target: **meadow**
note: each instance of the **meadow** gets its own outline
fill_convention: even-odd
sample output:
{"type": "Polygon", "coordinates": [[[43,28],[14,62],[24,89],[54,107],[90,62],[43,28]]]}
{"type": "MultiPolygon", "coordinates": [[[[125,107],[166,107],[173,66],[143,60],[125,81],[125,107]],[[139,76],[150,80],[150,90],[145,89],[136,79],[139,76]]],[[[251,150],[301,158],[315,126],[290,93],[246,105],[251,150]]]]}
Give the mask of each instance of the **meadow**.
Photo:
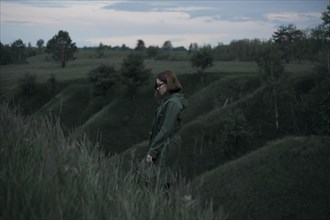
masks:
{"type": "Polygon", "coordinates": [[[65,68],[49,60],[45,54],[30,57],[27,64],[0,66],[1,74],[2,102],[0,110],[1,168],[0,217],[6,219],[76,219],[277,219],[328,219],[330,215],[327,205],[330,201],[329,156],[330,112],[329,77],[316,72],[314,63],[288,63],[284,65],[285,69],[284,77],[275,84],[265,82],[261,79],[256,62],[217,61],[208,69],[206,80],[202,84],[189,61],[187,53],[175,51],[171,60],[160,60],[146,59],[144,64],[154,74],[166,69],[175,71],[183,86],[183,91],[189,102],[189,106],[182,115],[184,125],[180,131],[183,141],[179,164],[182,176],[166,200],[158,188],[147,188],[134,173],[135,165],[145,156],[152,119],[157,104],[154,100],[152,82],[141,88],[132,100],[128,95],[123,85],[115,85],[103,96],[94,96],[93,86],[87,79],[88,72],[102,64],[113,65],[117,70],[129,51],[107,50],[103,58],[97,58],[94,50],[80,49],[76,59],[69,62],[65,68]],[[28,72],[37,76],[36,94],[31,95],[22,94],[17,82],[28,72]],[[48,80],[53,73],[58,83],[57,89],[50,93],[48,80]],[[277,116],[274,110],[274,87],[276,91],[277,116]]]}
{"type": "MultiPolygon", "coordinates": [[[[57,80],[62,81],[86,78],[88,72],[102,64],[112,65],[117,69],[119,69],[122,61],[131,51],[123,51],[109,50],[105,52],[104,57],[98,58],[94,50],[90,49],[80,49],[76,55],[76,59],[69,62],[65,68],[61,68],[59,64],[52,61],[50,55],[42,54],[31,57],[27,59],[28,64],[12,65],[8,65],[0,66],[0,70],[1,83],[4,90],[11,90],[17,86],[17,81],[27,73],[36,75],[38,83],[46,82],[49,78],[51,74],[55,75],[57,80]]],[[[187,52],[175,52],[174,60],[159,60],[149,59],[145,60],[145,66],[151,70],[153,74],[155,74],[167,69],[174,71],[177,75],[184,74],[190,74],[196,72],[192,67],[187,52]]],[[[243,73],[257,72],[257,66],[256,62],[224,61],[215,61],[208,71],[208,72],[243,73]]],[[[288,71],[293,72],[310,71],[313,66],[311,63],[292,63],[285,65],[288,71]]]]}

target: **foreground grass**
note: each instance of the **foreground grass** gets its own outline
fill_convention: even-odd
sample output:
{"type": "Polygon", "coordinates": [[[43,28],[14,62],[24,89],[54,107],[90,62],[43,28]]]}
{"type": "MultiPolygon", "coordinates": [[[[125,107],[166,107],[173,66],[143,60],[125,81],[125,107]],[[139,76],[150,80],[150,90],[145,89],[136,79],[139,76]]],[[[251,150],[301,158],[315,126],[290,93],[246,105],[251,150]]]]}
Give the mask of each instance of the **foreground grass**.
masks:
{"type": "Polygon", "coordinates": [[[211,205],[202,207],[200,203],[190,198],[191,190],[189,185],[180,180],[176,188],[171,190],[167,198],[156,188],[148,188],[139,182],[137,177],[132,170],[127,172],[123,170],[124,161],[117,156],[106,157],[99,151],[98,146],[90,142],[84,133],[77,130],[69,131],[63,130],[58,122],[44,118],[22,117],[18,111],[14,111],[3,103],[0,107],[0,141],[0,219],[7,219],[221,219],[221,213],[214,213],[211,205]]]}

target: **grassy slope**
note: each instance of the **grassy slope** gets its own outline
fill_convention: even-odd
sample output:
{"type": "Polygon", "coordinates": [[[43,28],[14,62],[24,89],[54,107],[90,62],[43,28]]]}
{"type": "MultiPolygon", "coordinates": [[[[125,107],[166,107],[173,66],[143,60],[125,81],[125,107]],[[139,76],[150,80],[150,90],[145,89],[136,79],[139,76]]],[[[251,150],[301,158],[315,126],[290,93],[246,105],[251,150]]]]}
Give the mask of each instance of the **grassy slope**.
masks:
{"type": "MultiPolygon", "coordinates": [[[[192,177],[224,164],[230,160],[236,159],[255,149],[263,146],[266,141],[274,138],[278,134],[274,134],[274,120],[272,106],[267,103],[270,96],[270,90],[266,88],[260,88],[253,92],[245,88],[256,88],[258,84],[253,74],[246,74],[252,71],[245,65],[246,73],[239,76],[230,76],[230,74],[236,75],[232,70],[217,72],[208,75],[206,84],[200,84],[196,75],[185,74],[190,72],[187,61],[166,62],[156,61],[148,63],[160,69],[170,67],[174,70],[178,69],[179,77],[184,87],[184,92],[190,100],[190,106],[184,114],[184,118],[186,123],[181,132],[184,141],[181,158],[181,167],[185,176],[192,177]],[[252,132],[245,137],[240,132],[239,127],[252,132]],[[233,131],[225,136],[223,131],[227,129],[233,131]],[[226,99],[230,98],[225,109],[223,106],[226,99]]],[[[156,105],[152,97],[151,87],[141,91],[141,95],[133,102],[123,95],[117,96],[110,94],[107,100],[91,98],[89,90],[90,85],[72,85],[65,89],[54,99],[42,108],[38,113],[51,111],[61,113],[62,122],[68,125],[81,125],[95,135],[100,129],[103,133],[102,137],[107,151],[120,152],[134,144],[147,139],[156,105]]],[[[91,59],[86,51],[82,58],[69,64],[67,68],[57,76],[63,79],[85,76],[86,70],[96,64],[95,61],[107,61],[110,55],[102,59],[91,59]],[[78,75],[73,74],[76,70],[78,75]],[[84,61],[88,62],[83,66],[84,61]]],[[[280,113],[280,126],[288,125],[286,130],[289,134],[291,121],[287,118],[289,110],[288,103],[283,102],[279,107],[280,113]]],[[[138,158],[142,157],[146,150],[146,142],[142,142],[123,154],[127,159],[134,150],[138,158]]],[[[13,82],[24,73],[23,69],[29,69],[31,65],[17,67],[17,75],[9,80],[13,82]]],[[[231,182],[234,187],[236,183],[233,176],[231,182]]],[[[231,204],[225,206],[231,213],[231,204]]],[[[5,75],[13,67],[8,66],[5,75]]],[[[294,176],[292,182],[301,177],[294,176]]],[[[45,69],[52,70],[45,63],[45,69]]],[[[246,63],[235,68],[243,68],[246,63]]],[[[40,74],[45,76],[46,72],[40,71],[40,74]]],[[[225,65],[212,68],[216,68],[225,68],[225,65]]],[[[290,194],[293,199],[298,195],[290,194]]],[[[216,198],[216,207],[220,204],[216,198]]],[[[225,184],[226,180],[222,180],[221,184],[225,184]]],[[[119,56],[117,61],[112,61],[118,64],[119,56]]],[[[61,71],[59,67],[53,67],[61,71]]],[[[274,166],[280,166],[274,162],[274,166]]],[[[205,197],[209,196],[206,191],[205,197]]],[[[282,175],[280,171],[278,176],[282,175]]],[[[272,202],[277,205],[276,201],[272,202]]]]}
{"type": "Polygon", "coordinates": [[[36,114],[46,114],[51,113],[61,118],[61,122],[65,125],[70,127],[74,126],[78,126],[83,123],[84,115],[84,110],[88,107],[90,100],[90,85],[86,84],[74,84],[67,87],[58,94],[51,100],[37,111],[36,114]]]}
{"type": "MultiPolygon", "coordinates": [[[[252,75],[235,76],[229,75],[216,80],[193,94],[189,97],[190,105],[188,109],[183,113],[184,125],[180,132],[183,140],[180,163],[181,170],[184,176],[191,178],[202,173],[243,155],[247,153],[263,146],[268,141],[285,135],[286,134],[276,132],[274,115],[272,102],[268,102],[271,95],[271,89],[267,87],[258,87],[259,83],[257,77],[252,75]],[[224,103],[228,96],[230,100],[224,108],[224,103]]],[[[281,97],[279,106],[280,126],[284,128],[287,133],[294,134],[295,130],[294,123],[291,116],[291,110],[287,101],[281,97]]],[[[144,142],[133,147],[123,154],[126,159],[130,158],[132,153],[140,160],[147,150],[147,143],[144,142]]]]}
{"type": "Polygon", "coordinates": [[[244,74],[221,74],[222,77],[220,79],[216,79],[209,85],[199,89],[196,93],[189,97],[189,108],[186,109],[183,115],[183,120],[186,122],[193,120],[202,115],[206,114],[214,109],[224,106],[225,103],[229,104],[238,100],[254,90],[260,86],[259,80],[255,73],[246,73],[244,74]]]}
{"type": "Polygon", "coordinates": [[[330,215],[329,207],[330,197],[330,159],[329,137],[317,137],[290,137],[277,141],[271,142],[261,149],[237,160],[228,163],[202,175],[194,180],[194,184],[202,199],[213,198],[215,208],[223,207],[230,219],[329,219],[330,215]]]}
{"type": "MultiPolygon", "coordinates": [[[[135,144],[136,144],[149,138],[149,133],[151,129],[154,112],[157,107],[157,103],[154,99],[152,85],[150,84],[137,93],[136,97],[133,100],[126,96],[124,92],[120,95],[116,96],[109,104],[94,114],[83,124],[83,128],[95,137],[99,131],[102,133],[102,142],[106,151],[118,153],[123,151],[135,144]]],[[[184,94],[188,97],[198,92],[200,88],[209,84],[220,77],[219,74],[211,74],[203,84],[199,83],[199,79],[196,75],[188,74],[180,75],[178,77],[182,83],[184,88],[184,94]]],[[[144,145],[145,148],[148,145],[144,145]]]]}
{"type": "MultiPolygon", "coordinates": [[[[280,129],[277,131],[275,125],[274,103],[272,97],[272,90],[268,87],[260,87],[252,92],[245,91],[243,97],[239,97],[239,89],[234,89],[240,99],[228,104],[225,108],[223,106],[224,98],[230,96],[231,92],[230,85],[232,84],[236,86],[245,81],[243,76],[242,78],[228,77],[232,80],[226,81],[225,77],[202,90],[191,97],[191,109],[187,110],[186,118],[194,118],[183,127],[181,131],[183,142],[183,146],[181,156],[181,169],[184,175],[191,177],[218,166],[263,146],[266,142],[275,138],[298,134],[305,128],[305,114],[295,115],[295,112],[304,111],[300,106],[293,106],[293,99],[303,97],[311,91],[309,84],[307,90],[305,83],[314,77],[309,74],[303,74],[301,73],[292,75],[287,84],[294,90],[292,93],[294,97],[290,95],[290,89],[284,85],[278,91],[278,102],[279,124],[280,129]],[[225,82],[224,85],[229,87],[221,91],[220,87],[222,79],[225,82]],[[213,108],[209,108],[204,106],[212,106],[211,97],[219,96],[213,103],[213,108]],[[198,112],[203,112],[202,108],[211,109],[207,113],[199,115],[198,112]],[[297,127],[298,121],[300,128],[297,127]],[[299,88],[303,85],[303,89],[299,88]]],[[[249,83],[253,84],[253,75],[249,83]]],[[[318,117],[317,114],[312,117],[318,117]]]]}
{"type": "Polygon", "coordinates": [[[44,117],[23,117],[14,109],[8,108],[7,104],[0,104],[0,111],[0,199],[0,219],[157,219],[161,220],[176,219],[190,220],[195,219],[222,219],[221,216],[216,216],[211,207],[205,208],[199,201],[185,200],[184,195],[191,194],[191,188],[183,182],[166,196],[157,189],[145,187],[143,183],[139,184],[138,177],[131,172],[125,172],[122,168],[124,162],[117,157],[106,157],[98,149],[97,145],[93,144],[79,128],[71,131],[64,131],[59,123],[54,123],[44,117]]]}
{"type": "MultiPolygon", "coordinates": [[[[184,125],[180,132],[183,139],[183,143],[181,157],[181,168],[184,175],[192,177],[204,171],[223,163],[229,159],[224,155],[223,148],[215,147],[219,145],[220,140],[216,140],[217,132],[220,132],[225,122],[221,118],[235,109],[240,108],[240,104],[251,103],[254,98],[260,98],[255,95],[251,95],[239,102],[237,100],[247,93],[247,94],[260,85],[256,81],[256,77],[252,75],[230,75],[221,77],[217,79],[211,75],[210,83],[197,91],[189,97],[189,107],[183,113],[184,125]],[[212,143],[210,141],[204,142],[206,134],[213,135],[215,139],[212,143]],[[222,108],[227,96],[231,98],[227,108],[222,108]],[[209,161],[201,163],[207,156],[209,161]],[[214,154],[209,154],[211,149],[214,154]]],[[[137,159],[141,159],[144,155],[147,149],[147,141],[136,145],[122,154],[125,158],[129,158],[133,152],[137,159]]],[[[257,94],[261,95],[264,92],[258,90],[257,94]]],[[[247,142],[242,142],[241,146],[247,142]]],[[[249,107],[255,107],[253,105],[249,107]]]]}
{"type": "MultiPolygon", "coordinates": [[[[220,72],[222,73],[209,73],[205,83],[201,84],[197,76],[190,74],[182,74],[178,75],[184,87],[184,92],[189,98],[190,106],[183,115],[186,124],[181,133],[183,137],[182,161],[181,168],[185,175],[192,177],[242,155],[247,152],[263,145],[267,139],[275,138],[272,108],[263,102],[269,94],[262,91],[246,98],[242,98],[259,86],[258,78],[252,73],[238,74],[220,72]],[[241,126],[245,129],[249,128],[252,132],[241,139],[240,134],[235,136],[235,126],[241,126]],[[224,138],[223,131],[230,124],[232,130],[224,138]],[[234,120],[233,122],[224,120],[228,115],[234,120]],[[222,107],[228,98],[227,108],[222,107]],[[239,98],[239,102],[235,103],[239,98]]],[[[61,116],[61,120],[65,125],[74,126],[82,125],[94,139],[99,135],[104,147],[107,152],[121,152],[135,144],[148,139],[153,115],[156,105],[152,97],[152,87],[142,90],[134,102],[122,94],[118,95],[112,94],[104,100],[91,97],[88,85],[71,85],[38,112],[45,112],[51,111],[61,116]],[[109,104],[103,108],[106,103],[109,104]]],[[[138,156],[143,154],[137,152],[138,156]]],[[[284,104],[284,111],[287,106],[284,104]]],[[[280,115],[287,115],[286,112],[280,115]]],[[[145,151],[145,147],[140,150],[145,151]]]]}
{"type": "Polygon", "coordinates": [[[82,125],[85,130],[94,137],[96,136],[98,132],[101,132],[101,140],[104,147],[105,151],[115,153],[121,152],[142,140],[147,139],[151,128],[153,112],[156,107],[156,104],[154,100],[152,90],[148,89],[144,89],[141,93],[143,94],[138,96],[133,100],[127,97],[119,96],[114,98],[112,102],[111,102],[99,111],[94,114],[82,125]]]}
{"type": "MultiPolygon", "coordinates": [[[[240,104],[230,108],[232,103],[245,96],[259,85],[257,79],[251,71],[257,70],[255,64],[234,62],[216,62],[212,68],[221,72],[208,73],[207,82],[201,83],[196,75],[186,73],[190,67],[188,61],[156,61],[146,60],[146,66],[163,69],[169,66],[176,71],[184,87],[183,91],[189,99],[190,106],[183,115],[186,125],[182,131],[184,139],[183,160],[188,163],[183,168],[192,176],[204,170],[209,169],[231,159],[233,155],[225,156],[228,158],[223,158],[223,149],[219,149],[219,145],[227,145],[221,142],[221,132],[226,121],[220,120],[231,112],[244,110],[241,114],[253,128],[256,137],[253,142],[258,141],[258,135],[263,135],[265,140],[272,135],[268,135],[273,129],[272,109],[263,102],[266,97],[261,94],[256,98],[243,99],[240,104]],[[217,149],[210,163],[205,164],[195,161],[198,166],[191,166],[190,155],[199,152],[205,156],[200,157],[201,161],[209,154],[211,149],[217,149]],[[228,103],[226,111],[222,107],[228,98],[228,103]],[[238,76],[236,71],[241,71],[238,76]]],[[[120,152],[135,144],[148,138],[154,110],[156,106],[152,98],[152,93],[151,89],[144,90],[137,99],[133,102],[122,94],[119,96],[113,95],[104,99],[91,97],[88,85],[71,85],[42,108],[39,112],[46,112],[51,111],[61,116],[61,120],[65,125],[74,126],[81,125],[89,130],[93,137],[102,131],[102,140],[107,151],[112,152],[120,152]]],[[[55,69],[59,71],[58,80],[64,80],[68,77],[74,78],[76,70],[85,77],[83,73],[103,62],[108,62],[117,66],[128,52],[108,51],[105,57],[101,59],[96,59],[91,51],[81,50],[78,54],[78,59],[69,62],[67,67],[63,69],[57,67],[47,68],[50,70],[55,69]]],[[[55,65],[54,63],[46,62],[42,59],[43,55],[30,58],[29,68],[34,68],[40,65],[45,67],[39,69],[41,75],[48,65],[55,65]]],[[[234,147],[246,146],[246,140],[238,140],[234,147]]],[[[15,65],[4,67],[9,69],[15,65]]],[[[262,146],[263,142],[261,144],[251,146],[262,146]]],[[[247,147],[247,152],[252,147],[247,147]]],[[[294,65],[290,65],[298,70],[294,65]]]]}
{"type": "Polygon", "coordinates": [[[221,106],[212,110],[206,114],[202,115],[184,126],[180,132],[183,140],[183,146],[181,152],[181,159],[180,163],[181,169],[185,176],[192,177],[215,167],[228,161],[241,156],[250,151],[263,146],[266,140],[270,140],[276,137],[274,126],[271,124],[272,118],[265,110],[266,106],[261,101],[268,88],[262,87],[252,93],[241,99],[225,107],[221,106]]]}
{"type": "MultiPolygon", "coordinates": [[[[114,92],[114,89],[108,93],[106,97],[93,97],[91,93],[91,85],[85,84],[74,84],[69,86],[60,93],[48,103],[41,108],[37,113],[44,113],[51,112],[60,117],[63,124],[70,126],[82,126],[95,139],[97,136],[101,136],[101,141],[104,147],[107,152],[117,153],[122,151],[143,140],[148,139],[153,116],[157,105],[153,97],[153,90],[151,84],[139,91],[133,101],[125,94],[125,90],[117,88],[118,91],[114,92]]],[[[202,85],[199,81],[199,79],[196,75],[187,74],[178,76],[184,87],[184,93],[189,96],[199,91],[200,88],[207,85],[219,77],[219,74],[209,74],[207,80],[202,85]]]]}

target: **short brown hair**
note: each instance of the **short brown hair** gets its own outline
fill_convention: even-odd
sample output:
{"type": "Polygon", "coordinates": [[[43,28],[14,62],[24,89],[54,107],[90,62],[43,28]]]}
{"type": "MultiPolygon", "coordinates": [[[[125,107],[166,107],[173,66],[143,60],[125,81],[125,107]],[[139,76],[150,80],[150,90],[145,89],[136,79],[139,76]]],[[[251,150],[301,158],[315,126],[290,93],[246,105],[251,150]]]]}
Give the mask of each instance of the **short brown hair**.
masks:
{"type": "Polygon", "coordinates": [[[155,90],[157,90],[157,86],[156,79],[158,79],[163,82],[166,83],[168,92],[171,93],[173,93],[181,91],[182,87],[174,72],[167,70],[166,71],[158,73],[155,77],[154,82],[154,86],[155,90]]]}

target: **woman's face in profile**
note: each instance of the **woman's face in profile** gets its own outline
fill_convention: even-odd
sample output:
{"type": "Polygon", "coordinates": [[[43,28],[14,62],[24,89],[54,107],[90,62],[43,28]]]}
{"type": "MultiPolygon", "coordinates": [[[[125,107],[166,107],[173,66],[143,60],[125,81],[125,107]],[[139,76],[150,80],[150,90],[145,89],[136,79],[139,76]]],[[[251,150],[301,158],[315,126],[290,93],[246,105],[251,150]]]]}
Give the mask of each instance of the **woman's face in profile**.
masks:
{"type": "Polygon", "coordinates": [[[156,90],[158,91],[160,95],[163,95],[167,93],[167,87],[166,83],[161,81],[158,79],[156,79],[156,87],[157,85],[156,90]]]}

